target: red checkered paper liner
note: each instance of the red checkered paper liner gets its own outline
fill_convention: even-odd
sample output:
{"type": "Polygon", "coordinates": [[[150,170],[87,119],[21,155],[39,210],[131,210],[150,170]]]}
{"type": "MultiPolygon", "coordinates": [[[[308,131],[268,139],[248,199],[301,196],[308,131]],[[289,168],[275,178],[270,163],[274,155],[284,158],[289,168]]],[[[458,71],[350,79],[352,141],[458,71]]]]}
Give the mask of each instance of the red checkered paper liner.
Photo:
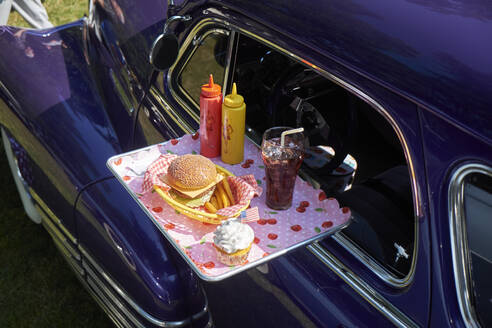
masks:
{"type": "MultiPolygon", "coordinates": [[[[240,177],[227,177],[227,179],[236,202],[235,206],[231,206],[218,210],[216,214],[225,217],[231,217],[237,214],[242,208],[246,206],[251,199],[256,196],[260,196],[262,192],[262,188],[258,186],[257,182],[254,175],[250,174],[240,177]]],[[[160,156],[157,160],[150,164],[144,176],[141,192],[146,193],[152,189],[155,184],[160,187],[167,192],[171,187],[162,181],[161,177],[167,174],[168,169],[172,161],[178,157],[176,154],[166,154],[160,156]]],[[[203,206],[196,209],[206,212],[203,206]]]]}
{"type": "Polygon", "coordinates": [[[252,174],[239,177],[226,177],[229,184],[235,200],[238,204],[231,206],[218,210],[216,214],[226,217],[231,217],[238,213],[242,208],[246,206],[248,202],[255,196],[260,196],[262,192],[262,188],[258,186],[257,182],[252,174]]]}
{"type": "Polygon", "coordinates": [[[163,189],[163,190],[167,191],[171,188],[160,179],[163,176],[167,174],[168,169],[171,162],[179,156],[172,154],[166,154],[161,156],[150,165],[145,173],[141,192],[144,193],[150,191],[155,184],[163,189]]]}

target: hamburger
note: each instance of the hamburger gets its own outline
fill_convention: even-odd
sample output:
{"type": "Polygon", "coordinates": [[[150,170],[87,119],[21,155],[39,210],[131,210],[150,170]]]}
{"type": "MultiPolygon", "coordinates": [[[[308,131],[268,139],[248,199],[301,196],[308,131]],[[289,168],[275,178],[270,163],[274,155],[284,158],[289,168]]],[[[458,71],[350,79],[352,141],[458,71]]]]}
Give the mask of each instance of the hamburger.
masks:
{"type": "Polygon", "coordinates": [[[222,176],[217,174],[216,166],[213,162],[204,156],[188,154],[178,157],[172,161],[168,169],[167,175],[162,180],[172,188],[169,192],[170,196],[176,201],[190,207],[200,207],[209,201],[215,189],[216,184],[222,179],[222,176]]]}

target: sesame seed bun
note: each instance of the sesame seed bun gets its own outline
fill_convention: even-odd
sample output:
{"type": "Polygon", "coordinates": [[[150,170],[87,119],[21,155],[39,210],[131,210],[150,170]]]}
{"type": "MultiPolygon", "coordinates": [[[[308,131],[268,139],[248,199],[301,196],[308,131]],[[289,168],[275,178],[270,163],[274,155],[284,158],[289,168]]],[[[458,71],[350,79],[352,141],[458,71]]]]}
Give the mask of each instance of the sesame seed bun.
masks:
{"type": "Polygon", "coordinates": [[[203,188],[207,186],[216,180],[217,174],[216,168],[214,163],[206,157],[199,155],[195,155],[187,154],[179,157],[172,161],[168,169],[167,180],[169,184],[183,190],[193,190],[203,188]]]}

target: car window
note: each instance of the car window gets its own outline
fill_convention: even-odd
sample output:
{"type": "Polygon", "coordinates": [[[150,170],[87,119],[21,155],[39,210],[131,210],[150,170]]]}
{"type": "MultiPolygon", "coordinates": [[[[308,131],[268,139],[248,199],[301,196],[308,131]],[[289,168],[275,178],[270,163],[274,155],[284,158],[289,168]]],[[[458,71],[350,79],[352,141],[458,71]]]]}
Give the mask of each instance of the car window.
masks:
{"type": "Polygon", "coordinates": [[[192,106],[196,108],[199,103],[200,90],[202,85],[208,82],[209,74],[213,74],[214,82],[222,85],[224,80],[224,67],[228,36],[222,33],[210,33],[197,38],[193,41],[194,45],[194,51],[188,61],[183,66],[177,78],[179,89],[187,100],[192,102],[192,106]]]}
{"type": "Polygon", "coordinates": [[[244,35],[240,35],[236,51],[236,58],[233,79],[238,85],[238,91],[244,96],[247,103],[247,124],[251,139],[260,142],[263,131],[271,126],[303,126],[309,138],[309,146],[303,166],[304,177],[325,191],[320,197],[335,197],[344,206],[350,207],[354,215],[352,223],[343,231],[344,240],[350,240],[346,247],[370,257],[398,279],[402,279],[410,273],[415,241],[415,219],[409,172],[403,150],[395,132],[388,122],[370,106],[339,86],[314,71],[288,57],[284,54],[244,35]],[[347,153],[345,160],[338,167],[330,169],[329,165],[337,152],[347,153]]]}
{"type": "Polygon", "coordinates": [[[490,279],[492,275],[492,243],[490,237],[490,233],[492,230],[492,177],[478,173],[473,173],[468,176],[465,181],[464,192],[464,198],[466,231],[469,251],[470,267],[470,274],[475,310],[482,327],[492,327],[492,322],[491,302],[492,300],[492,283],[490,279]]]}
{"type": "MultiPolygon", "coordinates": [[[[228,85],[222,87],[230,93],[232,82],[236,82],[238,93],[244,96],[247,106],[246,117],[247,133],[252,140],[260,145],[263,132],[271,126],[303,126],[309,138],[308,151],[302,167],[302,177],[320,189],[320,197],[336,197],[342,205],[350,207],[354,216],[353,222],[343,232],[343,246],[364,261],[371,258],[371,265],[399,279],[407,277],[410,272],[414,253],[415,233],[415,219],[409,171],[401,144],[390,124],[369,105],[312,69],[293,59],[282,52],[245,35],[236,33],[228,51],[224,37],[213,35],[204,38],[189,60],[181,59],[183,67],[177,77],[184,94],[193,99],[193,109],[197,112],[200,87],[210,72],[224,71],[225,59],[222,55],[228,52],[233,59],[227,74],[228,85]]],[[[216,80],[218,84],[222,81],[217,74],[216,80]]]]}

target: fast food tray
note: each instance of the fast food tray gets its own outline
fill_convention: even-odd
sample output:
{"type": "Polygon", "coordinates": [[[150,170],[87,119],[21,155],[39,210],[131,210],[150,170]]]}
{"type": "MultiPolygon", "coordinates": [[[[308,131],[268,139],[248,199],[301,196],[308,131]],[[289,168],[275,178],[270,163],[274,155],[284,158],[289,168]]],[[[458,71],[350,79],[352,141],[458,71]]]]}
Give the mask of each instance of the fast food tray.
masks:
{"type": "MultiPolygon", "coordinates": [[[[114,156],[107,160],[107,166],[146,214],[200,278],[206,281],[219,281],[269,261],[293,250],[324,238],[341,230],[349,224],[351,217],[350,209],[340,206],[336,199],[326,197],[322,191],[314,189],[309,183],[297,177],[291,209],[282,211],[272,210],[265,205],[265,192],[251,200],[250,207],[258,207],[260,220],[246,223],[252,227],[255,233],[255,239],[245,264],[234,266],[227,266],[219,262],[216,257],[216,251],[213,246],[213,233],[218,225],[199,222],[182,215],[163,200],[156,192],[150,191],[142,193],[141,188],[146,167],[162,154],[198,154],[200,148],[199,137],[189,134],[179,138],[114,156]],[[300,202],[310,202],[308,207],[300,206],[300,202]]],[[[259,186],[265,187],[265,173],[260,149],[246,137],[243,163],[232,165],[223,163],[219,157],[210,160],[225,168],[237,176],[254,174],[259,186]],[[254,163],[246,164],[248,159],[254,163]]]]}

